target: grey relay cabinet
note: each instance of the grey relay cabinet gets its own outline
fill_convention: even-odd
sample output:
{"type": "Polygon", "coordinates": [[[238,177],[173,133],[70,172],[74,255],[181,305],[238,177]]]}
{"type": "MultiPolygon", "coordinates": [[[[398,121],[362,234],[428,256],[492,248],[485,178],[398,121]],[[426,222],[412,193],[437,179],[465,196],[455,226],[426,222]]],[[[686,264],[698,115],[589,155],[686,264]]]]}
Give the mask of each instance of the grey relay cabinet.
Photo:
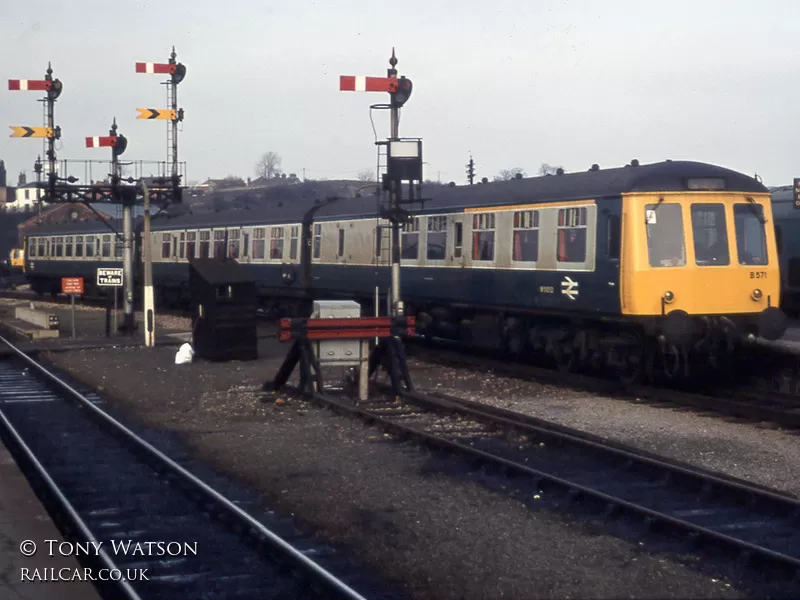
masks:
{"type": "MultiPolygon", "coordinates": [[[[361,342],[357,340],[322,340],[314,343],[314,351],[321,366],[359,366],[361,359],[361,342]]],[[[353,318],[361,317],[361,307],[356,301],[314,301],[311,318],[314,319],[353,318]]]]}
{"type": "Polygon", "coordinates": [[[201,258],[190,260],[189,287],[192,300],[193,316],[192,320],[193,348],[196,356],[214,361],[241,360],[257,359],[256,287],[254,280],[235,259],[201,258]]]}

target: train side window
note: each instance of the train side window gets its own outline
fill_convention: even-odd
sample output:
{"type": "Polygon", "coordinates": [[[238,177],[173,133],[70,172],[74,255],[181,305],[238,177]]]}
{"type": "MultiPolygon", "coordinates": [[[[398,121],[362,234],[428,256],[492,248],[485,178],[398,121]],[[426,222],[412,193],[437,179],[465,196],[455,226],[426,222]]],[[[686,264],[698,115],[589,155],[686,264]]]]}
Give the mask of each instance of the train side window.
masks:
{"type": "Polygon", "coordinates": [[[270,259],[281,260],[283,257],[283,248],[284,244],[283,233],[283,227],[273,227],[271,230],[270,259]]]}
{"type": "Polygon", "coordinates": [[[240,239],[241,231],[229,231],[228,254],[228,258],[238,259],[240,252],[240,239]]]}
{"type": "Polygon", "coordinates": [[[607,218],[607,257],[611,260],[617,260],[620,258],[621,242],[621,232],[620,219],[619,215],[609,215],[607,218]]]}
{"type": "Polygon", "coordinates": [[[195,257],[196,240],[197,232],[186,232],[186,256],[188,260],[195,257]]]}
{"type": "Polygon", "coordinates": [[[290,230],[290,260],[296,260],[297,258],[299,238],[299,226],[292,226],[290,230]]]}
{"type": "Polygon", "coordinates": [[[401,225],[401,259],[416,260],[419,255],[419,217],[414,217],[408,222],[401,225]]]}
{"type": "Polygon", "coordinates": [[[463,253],[463,223],[457,221],[454,225],[454,258],[461,258],[463,253]]]}
{"type": "MultiPolygon", "coordinates": [[[[162,258],[166,259],[171,257],[171,248],[172,238],[171,234],[167,233],[162,233],[162,258]]],[[[104,243],[104,257],[105,255],[105,241],[104,243]]]]}
{"type": "Polygon", "coordinates": [[[741,265],[764,265],[768,263],[767,257],[766,236],[764,222],[763,207],[755,204],[734,204],[734,215],[738,260],[741,265]]]}
{"type": "Polygon", "coordinates": [[[557,242],[557,262],[582,263],[586,261],[587,214],[587,207],[559,208],[558,217],[557,242]]]}
{"type": "Polygon", "coordinates": [[[475,261],[494,261],[495,215],[492,213],[473,215],[473,236],[472,259],[475,261]]]}
{"type": "Polygon", "coordinates": [[[111,256],[111,235],[102,235],[102,257],[107,258],[111,256]]]}
{"type": "Polygon", "coordinates": [[[253,235],[253,258],[259,260],[265,258],[265,228],[254,228],[253,235]]]}
{"type": "Polygon", "coordinates": [[[427,260],[444,260],[446,256],[447,236],[447,218],[443,216],[438,216],[434,217],[428,217],[427,222],[428,237],[427,238],[427,260]]]}
{"type": "Polygon", "coordinates": [[[338,231],[338,238],[337,257],[344,257],[345,251],[345,230],[340,228],[338,231]]]}
{"type": "Polygon", "coordinates": [[[250,234],[242,231],[241,253],[241,257],[245,258],[249,257],[250,239],[250,234]]]}
{"type": "Polygon", "coordinates": [[[649,263],[651,267],[665,267],[684,266],[686,262],[684,232],[681,205],[673,203],[668,204],[661,203],[645,205],[645,218],[647,233],[649,263]]]}
{"type": "Polygon", "coordinates": [[[210,250],[210,231],[200,231],[199,234],[199,258],[209,258],[210,250]]]}
{"type": "Polygon", "coordinates": [[[321,224],[314,224],[313,241],[313,259],[319,259],[321,255],[321,243],[322,235],[321,224]]]}
{"type": "Polygon", "coordinates": [[[217,258],[221,258],[225,256],[225,242],[226,232],[223,230],[215,230],[214,233],[213,257],[217,258]]]}
{"type": "Polygon", "coordinates": [[[124,243],[123,239],[119,236],[115,235],[114,238],[114,256],[117,258],[122,258],[124,251],[124,243]]]}
{"type": "Polygon", "coordinates": [[[692,227],[693,231],[696,265],[701,266],[729,265],[730,261],[725,214],[725,208],[723,204],[693,204],[691,208],[692,227]]]}
{"type": "Polygon", "coordinates": [[[178,239],[178,258],[183,259],[185,258],[186,248],[186,232],[180,232],[178,239]]]}
{"type": "Polygon", "coordinates": [[[539,231],[539,210],[529,210],[527,211],[515,211],[513,219],[513,245],[512,260],[520,262],[534,262],[538,260],[539,231]]]}
{"type": "Polygon", "coordinates": [[[60,236],[55,238],[55,256],[58,257],[63,257],[63,237],[60,236]]]}
{"type": "Polygon", "coordinates": [[[65,238],[65,249],[64,253],[65,257],[72,257],[73,251],[73,245],[74,239],[71,235],[65,238]]]}
{"type": "Polygon", "coordinates": [[[76,236],[75,241],[75,257],[83,257],[84,251],[84,236],[76,236]]]}
{"type": "Polygon", "coordinates": [[[95,236],[87,235],[85,242],[85,253],[87,258],[95,257],[95,236]]]}
{"type": "Polygon", "coordinates": [[[37,256],[40,258],[46,256],[46,244],[44,239],[39,237],[38,241],[37,246],[38,244],[38,249],[37,256]]]}

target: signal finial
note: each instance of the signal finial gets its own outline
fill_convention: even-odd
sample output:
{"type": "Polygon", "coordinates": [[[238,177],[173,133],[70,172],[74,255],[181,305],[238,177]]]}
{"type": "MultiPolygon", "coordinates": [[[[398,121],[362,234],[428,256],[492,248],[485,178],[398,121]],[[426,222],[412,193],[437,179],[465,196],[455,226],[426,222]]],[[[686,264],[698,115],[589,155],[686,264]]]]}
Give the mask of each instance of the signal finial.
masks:
{"type": "Polygon", "coordinates": [[[392,55],[389,60],[389,62],[393,69],[397,65],[398,61],[395,54],[395,49],[393,46],[392,51],[392,55]]]}
{"type": "Polygon", "coordinates": [[[53,71],[51,66],[51,62],[49,60],[48,62],[48,67],[46,73],[46,79],[50,80],[51,78],[52,80],[52,75],[53,71]]]}
{"type": "Polygon", "coordinates": [[[172,51],[172,52],[170,56],[170,62],[174,64],[176,60],[176,52],[175,47],[173,44],[172,51]]]}

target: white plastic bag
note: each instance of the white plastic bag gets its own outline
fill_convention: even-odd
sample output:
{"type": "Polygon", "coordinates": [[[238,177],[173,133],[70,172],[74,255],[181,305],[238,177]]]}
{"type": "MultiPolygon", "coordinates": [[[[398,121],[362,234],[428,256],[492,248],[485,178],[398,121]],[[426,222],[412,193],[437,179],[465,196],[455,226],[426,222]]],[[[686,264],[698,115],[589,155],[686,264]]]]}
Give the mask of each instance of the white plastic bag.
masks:
{"type": "Polygon", "coordinates": [[[175,364],[186,364],[192,362],[194,351],[189,343],[184,343],[179,349],[175,357],[175,364]]]}

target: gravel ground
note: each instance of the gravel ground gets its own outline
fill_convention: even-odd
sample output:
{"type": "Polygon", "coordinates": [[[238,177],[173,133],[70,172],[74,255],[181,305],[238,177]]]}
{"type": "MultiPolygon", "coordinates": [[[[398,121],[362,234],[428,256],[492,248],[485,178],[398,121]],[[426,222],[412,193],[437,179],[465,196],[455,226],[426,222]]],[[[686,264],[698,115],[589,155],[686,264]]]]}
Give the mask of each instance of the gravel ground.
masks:
{"type": "Polygon", "coordinates": [[[114,406],[147,425],[176,432],[196,456],[255,488],[268,506],[296,519],[301,527],[348,548],[354,556],[390,580],[402,581],[402,593],[413,598],[655,598],[746,597],[746,592],[693,566],[694,559],[650,553],[648,540],[629,542],[609,535],[602,527],[543,509],[532,511],[518,500],[490,490],[465,475],[458,459],[438,459],[414,444],[399,444],[378,430],[286,397],[266,399],[259,385],[272,378],[287,347],[262,338],[259,361],[174,366],[174,348],[121,348],[53,353],[48,358],[90,385],[100,386],[114,406]]]}
{"type": "Polygon", "coordinates": [[[635,403],[555,386],[428,364],[409,359],[416,385],[545,419],[676,459],[800,496],[800,442],[796,430],[780,430],[771,425],[761,426],[729,420],[717,415],[706,416],[693,410],[676,407],[660,407],[645,403],[635,403]]]}

